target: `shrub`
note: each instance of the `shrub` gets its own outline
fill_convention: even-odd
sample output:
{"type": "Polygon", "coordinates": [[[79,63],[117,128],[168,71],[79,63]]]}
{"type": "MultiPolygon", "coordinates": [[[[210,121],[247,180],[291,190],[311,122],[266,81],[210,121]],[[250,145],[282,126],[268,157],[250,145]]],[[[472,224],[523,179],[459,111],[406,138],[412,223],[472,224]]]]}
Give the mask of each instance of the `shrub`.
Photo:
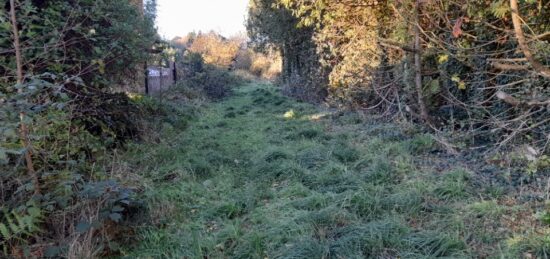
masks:
{"type": "Polygon", "coordinates": [[[251,50],[247,49],[245,50],[241,49],[237,54],[237,55],[234,62],[233,68],[237,70],[245,70],[250,71],[252,66],[254,53],[251,50]]]}
{"type": "MultiPolygon", "coordinates": [[[[124,94],[111,93],[122,83],[132,80],[149,56],[143,49],[149,49],[157,37],[152,21],[140,15],[138,10],[127,1],[52,0],[48,1],[19,1],[14,7],[20,33],[23,78],[16,82],[15,59],[12,38],[12,26],[3,8],[0,14],[4,26],[0,26],[0,49],[9,50],[0,53],[0,133],[0,237],[0,258],[22,257],[83,257],[88,258],[106,255],[116,250],[115,236],[122,231],[121,224],[138,207],[131,188],[135,183],[123,184],[112,179],[112,175],[107,173],[112,149],[121,147],[139,134],[139,108],[124,94]],[[16,134],[22,128],[26,134],[16,134]]],[[[10,7],[4,0],[2,8],[10,7]]]]}
{"type": "Polygon", "coordinates": [[[197,53],[201,55],[205,61],[206,64],[215,66],[222,69],[229,69],[233,64],[237,56],[243,41],[238,38],[228,39],[214,32],[204,33],[200,33],[193,38],[188,47],[189,51],[193,53],[197,53]]]}
{"type": "Polygon", "coordinates": [[[184,57],[180,67],[182,67],[183,73],[183,82],[193,89],[199,89],[209,98],[214,100],[221,99],[230,95],[232,86],[236,86],[245,83],[247,80],[240,76],[225,69],[212,65],[206,64],[202,56],[198,53],[188,52],[184,57]]]}

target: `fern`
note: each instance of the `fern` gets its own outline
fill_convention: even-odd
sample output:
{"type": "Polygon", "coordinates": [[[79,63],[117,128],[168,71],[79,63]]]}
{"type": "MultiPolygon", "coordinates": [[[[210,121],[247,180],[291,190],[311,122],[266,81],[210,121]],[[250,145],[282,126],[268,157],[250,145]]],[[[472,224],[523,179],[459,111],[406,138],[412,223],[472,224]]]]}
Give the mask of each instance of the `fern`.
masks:
{"type": "Polygon", "coordinates": [[[14,240],[18,240],[25,236],[30,236],[36,232],[40,230],[38,226],[40,222],[41,216],[40,210],[34,207],[28,207],[25,214],[22,214],[16,211],[4,211],[3,216],[0,220],[0,246],[4,246],[5,244],[14,240]]]}
{"type": "Polygon", "coordinates": [[[491,5],[491,8],[490,8],[493,15],[497,18],[501,19],[508,15],[509,11],[510,13],[510,8],[506,1],[502,0],[498,0],[500,1],[493,2],[491,5]]]}

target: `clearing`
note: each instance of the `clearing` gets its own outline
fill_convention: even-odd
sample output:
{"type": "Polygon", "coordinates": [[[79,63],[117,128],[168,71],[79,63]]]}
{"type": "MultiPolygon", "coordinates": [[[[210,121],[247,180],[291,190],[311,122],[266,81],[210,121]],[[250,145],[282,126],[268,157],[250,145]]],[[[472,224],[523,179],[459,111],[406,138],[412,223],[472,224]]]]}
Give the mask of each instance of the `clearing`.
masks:
{"type": "Polygon", "coordinates": [[[156,146],[138,147],[133,163],[144,168],[148,188],[144,192],[149,205],[153,223],[136,230],[140,242],[126,252],[128,258],[413,258],[449,257],[461,258],[534,256],[546,253],[550,247],[550,238],[540,234],[540,222],[533,222],[533,210],[528,203],[520,204],[511,197],[514,191],[502,184],[488,183],[479,184],[478,176],[450,157],[446,158],[430,137],[414,127],[398,127],[390,123],[367,123],[354,113],[332,112],[282,96],[274,86],[262,82],[236,88],[232,96],[220,102],[209,104],[184,131],[172,130],[169,137],[156,146]]]}

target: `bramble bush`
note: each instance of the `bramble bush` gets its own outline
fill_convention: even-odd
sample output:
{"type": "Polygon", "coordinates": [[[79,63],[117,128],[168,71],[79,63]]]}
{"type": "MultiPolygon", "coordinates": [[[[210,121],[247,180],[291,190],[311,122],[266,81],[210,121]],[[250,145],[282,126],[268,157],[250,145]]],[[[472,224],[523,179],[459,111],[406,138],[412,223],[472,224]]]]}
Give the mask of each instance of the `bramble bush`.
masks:
{"type": "Polygon", "coordinates": [[[207,64],[200,53],[192,52],[186,52],[180,61],[178,66],[180,69],[183,76],[182,80],[189,88],[198,89],[211,99],[220,99],[228,96],[231,92],[231,87],[246,83],[246,79],[230,71],[226,68],[217,66],[212,64],[207,64]]]}
{"type": "Polygon", "coordinates": [[[281,59],[276,51],[266,51],[266,53],[255,52],[247,46],[246,37],[235,36],[230,38],[226,38],[214,32],[204,33],[200,32],[198,33],[190,33],[184,37],[176,37],[171,41],[171,45],[180,50],[181,54],[176,59],[184,82],[189,86],[198,89],[202,89],[207,96],[213,99],[218,99],[227,96],[230,92],[230,87],[244,83],[255,77],[273,80],[280,74],[281,59]]]}
{"type": "Polygon", "coordinates": [[[283,60],[282,81],[286,93],[304,100],[328,102],[331,106],[361,110],[374,116],[394,120],[419,122],[451,139],[449,147],[472,146],[481,147],[492,154],[524,144],[531,146],[539,160],[548,151],[548,132],[550,125],[548,118],[550,72],[550,39],[548,35],[550,20],[548,4],[543,1],[465,1],[436,0],[432,1],[364,1],[359,5],[327,0],[253,0],[250,5],[247,26],[252,46],[262,49],[273,47],[281,52],[283,60]]]}
{"type": "Polygon", "coordinates": [[[13,23],[10,19],[11,4],[4,0],[0,4],[0,169],[0,249],[0,257],[55,257],[88,258],[116,252],[118,245],[115,238],[139,203],[134,196],[135,184],[113,176],[109,169],[113,149],[123,148],[126,141],[139,137],[139,122],[143,115],[142,108],[123,93],[113,93],[119,86],[137,79],[148,56],[147,50],[158,38],[149,14],[141,15],[138,8],[126,1],[89,0],[15,1],[15,12],[20,46],[14,47],[13,23]],[[23,79],[16,83],[17,74],[15,53],[17,47],[21,50],[23,79]],[[27,127],[27,135],[21,134],[22,125],[27,127]],[[30,154],[31,161],[25,160],[26,154],[30,154]]]}

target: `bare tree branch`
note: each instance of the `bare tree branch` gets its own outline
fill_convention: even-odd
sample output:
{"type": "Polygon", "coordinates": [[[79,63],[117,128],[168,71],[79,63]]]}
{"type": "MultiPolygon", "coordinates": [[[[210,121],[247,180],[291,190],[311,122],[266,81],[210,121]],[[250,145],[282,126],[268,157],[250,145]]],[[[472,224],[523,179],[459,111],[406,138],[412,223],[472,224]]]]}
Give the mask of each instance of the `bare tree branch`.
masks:
{"type": "Polygon", "coordinates": [[[535,59],[533,54],[529,48],[526,41],[523,31],[521,27],[522,25],[521,18],[519,13],[518,0],[510,0],[511,11],[512,15],[512,19],[517,40],[520,47],[525,56],[528,61],[532,66],[537,73],[547,78],[550,78],[550,69],[546,67],[535,59]]]}
{"type": "MultiPolygon", "coordinates": [[[[35,194],[40,194],[40,187],[39,180],[36,170],[35,172],[32,156],[32,146],[29,139],[28,134],[28,129],[26,124],[24,120],[25,118],[25,113],[21,111],[20,116],[20,137],[23,144],[25,148],[25,159],[28,173],[30,174],[33,180],[34,190],[35,194]]],[[[13,40],[15,53],[16,57],[16,63],[17,83],[22,84],[24,80],[20,41],[15,8],[15,0],[10,0],[10,17],[13,36],[13,40]]],[[[19,92],[21,93],[23,89],[19,88],[19,92]]]]}

